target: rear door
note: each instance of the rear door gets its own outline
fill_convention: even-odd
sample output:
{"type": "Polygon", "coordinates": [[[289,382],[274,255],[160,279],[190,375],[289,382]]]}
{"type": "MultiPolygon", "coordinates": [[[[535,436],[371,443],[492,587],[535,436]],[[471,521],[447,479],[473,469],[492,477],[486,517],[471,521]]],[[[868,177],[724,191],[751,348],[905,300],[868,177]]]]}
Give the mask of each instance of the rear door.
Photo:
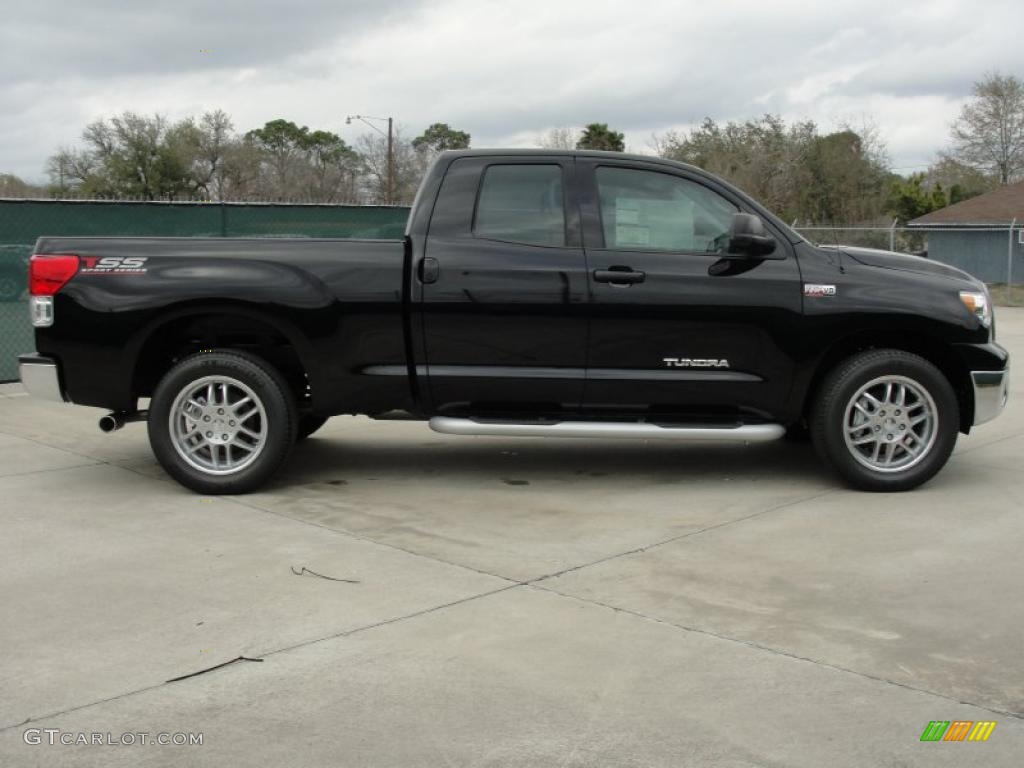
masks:
{"type": "Polygon", "coordinates": [[[578,164],[583,200],[582,211],[592,302],[588,377],[583,405],[588,411],[678,416],[688,419],[770,418],[783,404],[791,384],[802,300],[798,266],[787,239],[775,231],[779,259],[750,262],[724,260],[733,213],[743,210],[743,199],[704,177],[665,165],[580,157],[578,164]]]}
{"type": "Polygon", "coordinates": [[[421,283],[422,333],[432,410],[439,413],[506,413],[555,414],[579,409],[585,377],[587,275],[580,234],[578,207],[573,198],[573,159],[569,157],[518,157],[480,156],[455,159],[444,177],[432,215],[422,263],[418,265],[417,278],[421,283]]]}

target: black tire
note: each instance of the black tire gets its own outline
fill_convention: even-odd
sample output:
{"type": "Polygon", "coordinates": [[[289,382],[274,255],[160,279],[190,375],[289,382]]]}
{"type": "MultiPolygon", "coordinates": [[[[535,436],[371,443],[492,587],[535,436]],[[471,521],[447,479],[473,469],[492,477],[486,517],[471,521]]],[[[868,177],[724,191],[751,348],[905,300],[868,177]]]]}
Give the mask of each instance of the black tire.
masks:
{"type": "Polygon", "coordinates": [[[313,434],[318,430],[328,421],[328,417],[307,414],[299,417],[296,440],[300,441],[305,439],[313,434]]]}
{"type": "MultiPolygon", "coordinates": [[[[250,354],[231,350],[217,350],[192,355],[180,361],[162,378],[152,396],[148,417],[148,431],[152,449],[159,463],[173,478],[186,487],[204,494],[240,494],[255,490],[268,480],[286,460],[295,442],[298,420],[294,397],[279,372],[260,358],[250,354]],[[175,401],[186,387],[208,377],[220,376],[239,382],[250,390],[264,411],[256,419],[265,435],[249,464],[225,474],[216,474],[188,462],[175,446],[170,417],[175,401]]],[[[206,448],[208,456],[214,449],[206,448]]]]}
{"type": "Polygon", "coordinates": [[[959,430],[959,405],[952,386],[940,370],[920,356],[900,350],[878,349],[861,353],[838,364],[825,378],[817,392],[811,415],[811,439],[819,455],[839,472],[850,485],[861,490],[891,492],[910,490],[931,479],[946,463],[955,445],[959,430]],[[898,408],[899,401],[888,406],[871,406],[871,415],[858,408],[862,416],[853,416],[863,423],[847,442],[847,425],[856,407],[852,402],[862,388],[881,379],[892,379],[907,386],[910,391],[905,397],[910,402],[920,401],[923,405],[898,408]],[[918,416],[928,411],[934,413],[934,420],[930,429],[911,424],[911,410],[918,416]],[[922,429],[921,440],[916,433],[910,435],[909,445],[922,451],[919,457],[900,445],[908,427],[912,430],[922,429]],[[873,448],[880,443],[881,453],[893,455],[893,469],[875,467],[886,459],[873,448]],[[885,445],[894,436],[896,446],[885,445]],[[862,439],[867,443],[862,446],[852,444],[862,439]]]}

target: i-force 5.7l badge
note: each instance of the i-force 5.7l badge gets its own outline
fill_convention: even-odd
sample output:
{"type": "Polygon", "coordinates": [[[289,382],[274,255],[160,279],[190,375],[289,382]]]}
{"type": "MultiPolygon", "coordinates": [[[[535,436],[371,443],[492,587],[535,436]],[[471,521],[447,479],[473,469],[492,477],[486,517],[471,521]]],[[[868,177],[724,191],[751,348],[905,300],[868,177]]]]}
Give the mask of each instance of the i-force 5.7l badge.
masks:
{"type": "Polygon", "coordinates": [[[837,295],[837,289],[835,285],[823,284],[804,284],[804,290],[803,292],[805,297],[831,297],[837,295]]]}

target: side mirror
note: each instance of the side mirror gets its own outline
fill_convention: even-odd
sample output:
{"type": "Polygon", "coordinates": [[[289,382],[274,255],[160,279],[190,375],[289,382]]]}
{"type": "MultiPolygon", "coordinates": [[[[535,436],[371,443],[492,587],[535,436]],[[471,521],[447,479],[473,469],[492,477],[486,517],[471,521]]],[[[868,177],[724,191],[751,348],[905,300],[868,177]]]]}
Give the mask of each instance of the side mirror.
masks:
{"type": "Polygon", "coordinates": [[[774,252],[776,248],[776,242],[774,237],[766,233],[762,220],[756,215],[744,213],[737,213],[733,215],[728,248],[728,253],[741,255],[753,258],[763,258],[774,252]]]}

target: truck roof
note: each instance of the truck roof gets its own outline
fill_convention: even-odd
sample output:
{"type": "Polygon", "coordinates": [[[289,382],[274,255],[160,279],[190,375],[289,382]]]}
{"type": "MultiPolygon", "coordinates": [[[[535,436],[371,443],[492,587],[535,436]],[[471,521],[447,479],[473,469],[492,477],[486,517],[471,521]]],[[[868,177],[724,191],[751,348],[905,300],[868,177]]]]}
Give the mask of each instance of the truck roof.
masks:
{"type": "Polygon", "coordinates": [[[573,157],[600,158],[633,161],[681,169],[717,184],[725,186],[744,199],[750,208],[762,216],[769,219],[784,232],[788,234],[792,242],[808,242],[805,238],[756,200],[741,190],[700,167],[652,155],[593,150],[525,148],[482,148],[478,149],[448,150],[440,153],[431,173],[439,173],[441,176],[450,164],[459,158],[496,156],[505,157],[573,157]]]}
{"type": "Polygon", "coordinates": [[[708,173],[699,167],[653,155],[593,150],[525,148],[474,148],[461,150],[449,150],[442,153],[445,157],[453,159],[461,157],[490,156],[569,157],[586,157],[628,160],[666,165],[685,169],[703,174],[708,173]]]}

